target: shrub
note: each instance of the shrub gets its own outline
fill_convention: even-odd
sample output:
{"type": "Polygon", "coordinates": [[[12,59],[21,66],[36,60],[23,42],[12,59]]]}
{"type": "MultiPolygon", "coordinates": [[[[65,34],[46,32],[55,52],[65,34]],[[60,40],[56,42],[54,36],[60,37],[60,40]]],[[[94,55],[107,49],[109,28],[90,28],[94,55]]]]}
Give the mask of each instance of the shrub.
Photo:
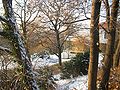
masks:
{"type": "Polygon", "coordinates": [[[63,79],[67,78],[76,77],[79,75],[87,75],[88,73],[89,59],[89,55],[90,57],[89,52],[88,50],[87,52],[83,53],[79,53],[69,61],[65,62],[63,65],[61,77],[63,79]]]}
{"type": "Polygon", "coordinates": [[[55,86],[54,78],[52,72],[48,66],[44,66],[46,67],[42,67],[37,70],[36,69],[37,80],[40,90],[55,90],[54,84],[55,86]]]}

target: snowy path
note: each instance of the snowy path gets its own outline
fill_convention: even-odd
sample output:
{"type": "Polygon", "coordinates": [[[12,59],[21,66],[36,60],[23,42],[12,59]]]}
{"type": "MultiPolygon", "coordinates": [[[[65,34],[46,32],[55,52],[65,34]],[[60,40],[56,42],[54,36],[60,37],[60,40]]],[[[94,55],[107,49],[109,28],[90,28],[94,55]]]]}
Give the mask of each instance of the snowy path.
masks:
{"type": "Polygon", "coordinates": [[[79,76],[79,77],[72,79],[68,79],[56,81],[56,83],[58,86],[56,90],[87,90],[87,84],[88,76],[79,76]]]}

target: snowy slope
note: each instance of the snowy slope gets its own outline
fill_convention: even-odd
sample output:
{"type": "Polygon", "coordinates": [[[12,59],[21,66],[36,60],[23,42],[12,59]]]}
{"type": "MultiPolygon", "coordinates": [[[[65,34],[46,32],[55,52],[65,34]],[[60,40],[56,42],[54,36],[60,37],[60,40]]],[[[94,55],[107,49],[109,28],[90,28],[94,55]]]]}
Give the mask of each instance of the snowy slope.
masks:
{"type": "MultiPolygon", "coordinates": [[[[54,77],[58,79],[58,81],[56,81],[57,87],[57,89],[55,90],[88,90],[88,85],[87,87],[88,83],[87,85],[88,78],[88,75],[82,76],[80,76],[76,78],[71,79],[67,79],[61,80],[59,79],[60,75],[55,75],[54,77]]],[[[103,54],[101,52],[99,55],[99,60],[98,64],[99,62],[98,67],[101,67],[102,66],[102,62],[101,64],[103,58],[103,54]]]]}
{"type": "MultiPolygon", "coordinates": [[[[47,57],[43,58],[37,57],[33,59],[32,60],[33,68],[36,68],[37,69],[44,66],[50,66],[56,64],[60,63],[59,62],[58,57],[55,55],[50,55],[50,56],[48,59],[47,57]]],[[[7,64],[7,68],[10,69],[14,69],[12,68],[17,67],[17,64],[13,62],[9,62],[4,65],[5,68],[7,64]]],[[[103,56],[100,52],[99,57],[99,62],[98,66],[101,67],[102,65],[101,61],[103,58],[103,56]]],[[[68,61],[71,59],[62,59],[62,62],[68,61]]],[[[2,61],[0,61],[0,70],[2,66],[3,66],[2,61]]]]}
{"type": "MultiPolygon", "coordinates": [[[[58,81],[55,81],[57,85],[56,90],[87,90],[88,86],[87,88],[87,82],[88,78],[87,74],[86,76],[80,76],[76,78],[71,79],[67,79],[61,80],[60,77],[60,73],[59,75],[55,75],[54,78],[58,79],[58,81]]],[[[32,60],[33,68],[37,69],[44,66],[48,66],[58,63],[58,57],[54,55],[50,55],[49,59],[48,57],[43,58],[37,57],[32,60]]],[[[101,61],[103,58],[103,56],[101,52],[99,55],[99,62],[98,66],[101,67],[102,66],[101,61]]],[[[10,65],[9,63],[9,67],[10,69],[16,67],[15,63],[11,63],[10,65]]],[[[65,61],[71,60],[69,59],[62,59],[63,63],[65,61]]],[[[1,62],[0,65],[1,67],[1,62]]]]}
{"type": "Polygon", "coordinates": [[[87,88],[87,84],[88,76],[79,76],[79,77],[71,79],[67,79],[56,81],[56,83],[58,86],[56,90],[87,90],[88,86],[87,88]]]}

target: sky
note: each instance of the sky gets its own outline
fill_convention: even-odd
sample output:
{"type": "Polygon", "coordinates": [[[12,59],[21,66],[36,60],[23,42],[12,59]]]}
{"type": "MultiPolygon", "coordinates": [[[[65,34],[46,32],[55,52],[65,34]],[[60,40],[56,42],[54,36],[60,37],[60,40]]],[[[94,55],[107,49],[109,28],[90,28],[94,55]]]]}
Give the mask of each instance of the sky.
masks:
{"type": "MultiPolygon", "coordinates": [[[[106,13],[105,12],[105,8],[102,2],[102,6],[100,14],[101,16],[105,16],[104,17],[100,17],[100,23],[105,22],[105,17],[106,13]]],[[[90,20],[86,20],[82,22],[79,23],[82,23],[83,27],[90,27],[90,20]]],[[[0,7],[1,11],[0,9],[0,15],[3,15],[4,14],[2,10],[3,6],[2,8],[2,0],[0,0],[0,7]]],[[[91,0],[87,0],[89,5],[91,4],[91,0]]],[[[87,17],[91,18],[89,17],[91,17],[90,13],[86,15],[88,16],[87,17]]],[[[13,0],[13,6],[15,6],[15,1],[14,3],[15,0],[13,0]]],[[[84,18],[86,17],[81,16],[80,19],[84,18]]],[[[112,0],[109,0],[109,1],[111,5],[112,0]]],[[[21,11],[20,10],[20,9],[17,10],[16,8],[17,12],[21,11]]],[[[19,1],[22,2],[24,0],[19,1]]],[[[34,17],[36,15],[31,16],[34,17]]],[[[91,13],[91,8],[90,11],[91,13]]],[[[20,0],[17,0],[18,1],[20,0]]],[[[81,13],[81,15],[82,15],[82,14],[81,13]]],[[[32,18],[31,19],[32,21],[32,18]]]]}

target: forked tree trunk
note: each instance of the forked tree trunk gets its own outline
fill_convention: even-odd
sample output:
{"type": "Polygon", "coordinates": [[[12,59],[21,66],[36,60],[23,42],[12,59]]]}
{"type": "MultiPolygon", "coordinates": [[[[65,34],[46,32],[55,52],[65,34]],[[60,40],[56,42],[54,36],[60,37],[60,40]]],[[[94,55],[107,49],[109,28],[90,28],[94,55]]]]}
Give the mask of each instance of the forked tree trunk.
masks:
{"type": "Polygon", "coordinates": [[[98,27],[99,21],[99,17],[101,4],[101,0],[92,0],[92,6],[91,19],[90,34],[90,60],[88,74],[88,90],[96,90],[96,84],[97,76],[98,62],[99,48],[99,25],[98,27]]]}
{"type": "Polygon", "coordinates": [[[105,55],[104,64],[102,68],[103,69],[101,75],[102,80],[101,80],[99,88],[99,90],[107,90],[108,88],[108,82],[110,74],[110,68],[112,67],[113,59],[114,49],[115,39],[116,27],[117,17],[119,2],[119,0],[113,0],[111,13],[110,22],[110,28],[109,26],[110,33],[108,35],[108,42],[107,43],[105,55]]]}
{"type": "Polygon", "coordinates": [[[6,21],[7,28],[8,28],[10,29],[6,32],[8,32],[10,36],[9,35],[9,40],[11,40],[11,44],[12,44],[14,48],[13,47],[13,51],[15,55],[15,56],[17,59],[18,64],[19,64],[21,65],[23,70],[22,72],[25,76],[24,77],[25,80],[24,80],[26,84],[27,85],[29,90],[39,90],[39,89],[37,85],[34,77],[35,77],[32,69],[32,65],[29,57],[28,56],[26,49],[24,45],[23,39],[22,41],[20,34],[19,33],[19,32],[15,18],[14,13],[12,7],[12,0],[2,0],[3,5],[5,13],[5,16],[8,21],[7,23],[6,21]]]}

